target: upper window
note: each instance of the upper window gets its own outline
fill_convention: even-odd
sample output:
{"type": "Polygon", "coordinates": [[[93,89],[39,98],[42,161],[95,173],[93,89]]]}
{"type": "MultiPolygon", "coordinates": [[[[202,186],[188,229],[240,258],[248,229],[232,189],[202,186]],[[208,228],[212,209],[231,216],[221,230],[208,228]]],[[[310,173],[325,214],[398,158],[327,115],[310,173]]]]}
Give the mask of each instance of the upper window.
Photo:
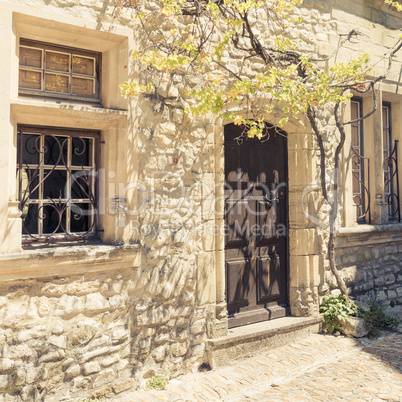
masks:
{"type": "Polygon", "coordinates": [[[29,240],[72,239],[93,237],[97,235],[97,165],[99,132],[83,130],[49,129],[35,127],[21,126],[18,130],[18,144],[17,165],[18,197],[22,214],[22,223],[24,239],[29,240]]]}
{"type": "Polygon", "coordinates": [[[101,55],[97,53],[65,47],[56,46],[48,44],[21,39],[19,53],[19,93],[24,94],[46,96],[68,99],[78,99],[84,101],[95,101],[100,102],[100,69],[101,55]]]}

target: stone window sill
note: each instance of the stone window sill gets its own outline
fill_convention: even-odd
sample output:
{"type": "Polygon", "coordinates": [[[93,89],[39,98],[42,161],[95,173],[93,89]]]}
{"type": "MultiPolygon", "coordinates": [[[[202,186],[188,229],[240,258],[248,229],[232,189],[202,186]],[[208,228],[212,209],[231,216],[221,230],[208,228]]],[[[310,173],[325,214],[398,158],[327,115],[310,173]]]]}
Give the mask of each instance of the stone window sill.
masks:
{"type": "Polygon", "coordinates": [[[73,113],[75,117],[81,117],[93,118],[96,116],[96,120],[104,120],[109,122],[117,120],[126,119],[128,115],[128,110],[108,108],[103,107],[98,104],[88,104],[75,102],[61,101],[56,101],[52,99],[33,99],[28,97],[23,99],[11,100],[11,109],[13,113],[17,115],[26,113],[31,114],[39,113],[40,114],[46,111],[56,113],[60,116],[67,116],[73,113]]]}
{"type": "Polygon", "coordinates": [[[100,271],[133,268],[138,268],[140,265],[140,246],[137,244],[116,246],[97,243],[92,243],[79,246],[75,245],[32,248],[21,252],[4,254],[0,254],[0,281],[6,281],[41,277],[62,276],[100,271]]]}
{"type": "Polygon", "coordinates": [[[363,234],[377,232],[375,233],[384,232],[402,231],[402,223],[389,223],[391,224],[374,225],[364,224],[358,226],[352,227],[345,227],[339,228],[337,235],[340,236],[346,236],[356,234],[363,234]]]}
{"type": "Polygon", "coordinates": [[[374,225],[361,225],[354,227],[347,227],[339,228],[337,235],[336,246],[339,247],[354,247],[358,245],[365,246],[363,245],[385,244],[402,241],[402,223],[390,223],[392,224],[374,225]]]}

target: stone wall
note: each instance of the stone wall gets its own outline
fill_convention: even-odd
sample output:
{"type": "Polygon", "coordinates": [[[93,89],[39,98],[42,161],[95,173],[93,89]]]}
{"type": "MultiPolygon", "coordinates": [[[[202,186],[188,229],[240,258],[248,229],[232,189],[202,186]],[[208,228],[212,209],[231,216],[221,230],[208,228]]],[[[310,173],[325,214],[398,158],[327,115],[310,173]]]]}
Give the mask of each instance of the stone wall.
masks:
{"type": "MultiPolygon", "coordinates": [[[[359,227],[354,229],[341,229],[337,242],[337,263],[351,295],[362,301],[373,299],[382,304],[386,304],[393,300],[402,300],[402,235],[399,225],[370,227],[370,228],[359,227]]],[[[328,271],[327,280],[330,287],[334,287],[335,283],[328,271]]]]}
{"type": "Polygon", "coordinates": [[[151,278],[153,271],[147,267],[86,274],[8,282],[0,284],[0,401],[4,400],[4,394],[15,395],[5,400],[17,400],[18,396],[27,401],[39,400],[46,395],[46,400],[68,400],[77,396],[101,395],[117,393],[136,385],[148,376],[158,373],[171,376],[196,368],[204,362],[204,342],[207,337],[208,308],[198,306],[193,296],[195,291],[195,269],[189,265],[178,281],[172,277],[158,281],[161,285],[159,298],[154,288],[158,285],[151,278]]]}

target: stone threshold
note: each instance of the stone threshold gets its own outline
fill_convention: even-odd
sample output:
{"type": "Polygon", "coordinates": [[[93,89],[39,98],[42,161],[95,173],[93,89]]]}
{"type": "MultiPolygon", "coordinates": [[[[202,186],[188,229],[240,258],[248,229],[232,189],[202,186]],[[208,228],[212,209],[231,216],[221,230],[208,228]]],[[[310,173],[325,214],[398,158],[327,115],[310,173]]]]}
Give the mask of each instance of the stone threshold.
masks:
{"type": "Polygon", "coordinates": [[[273,349],[307,337],[312,334],[320,332],[322,328],[322,317],[297,317],[290,316],[268,321],[262,322],[229,329],[227,335],[219,338],[211,339],[207,340],[206,347],[208,362],[213,369],[227,365],[240,358],[248,358],[261,353],[262,350],[273,349]]]}

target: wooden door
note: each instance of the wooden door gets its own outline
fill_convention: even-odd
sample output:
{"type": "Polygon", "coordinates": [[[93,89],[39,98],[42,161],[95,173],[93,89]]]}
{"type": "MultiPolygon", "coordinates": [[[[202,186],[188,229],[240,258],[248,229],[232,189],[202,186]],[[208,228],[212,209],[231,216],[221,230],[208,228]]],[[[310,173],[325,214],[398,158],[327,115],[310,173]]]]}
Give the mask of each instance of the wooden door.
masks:
{"type": "Polygon", "coordinates": [[[272,128],[267,141],[246,138],[240,143],[238,139],[243,129],[230,123],[225,129],[225,230],[226,294],[229,318],[229,327],[233,327],[285,316],[287,312],[287,244],[288,240],[287,209],[287,150],[285,133],[278,133],[272,128]]]}

